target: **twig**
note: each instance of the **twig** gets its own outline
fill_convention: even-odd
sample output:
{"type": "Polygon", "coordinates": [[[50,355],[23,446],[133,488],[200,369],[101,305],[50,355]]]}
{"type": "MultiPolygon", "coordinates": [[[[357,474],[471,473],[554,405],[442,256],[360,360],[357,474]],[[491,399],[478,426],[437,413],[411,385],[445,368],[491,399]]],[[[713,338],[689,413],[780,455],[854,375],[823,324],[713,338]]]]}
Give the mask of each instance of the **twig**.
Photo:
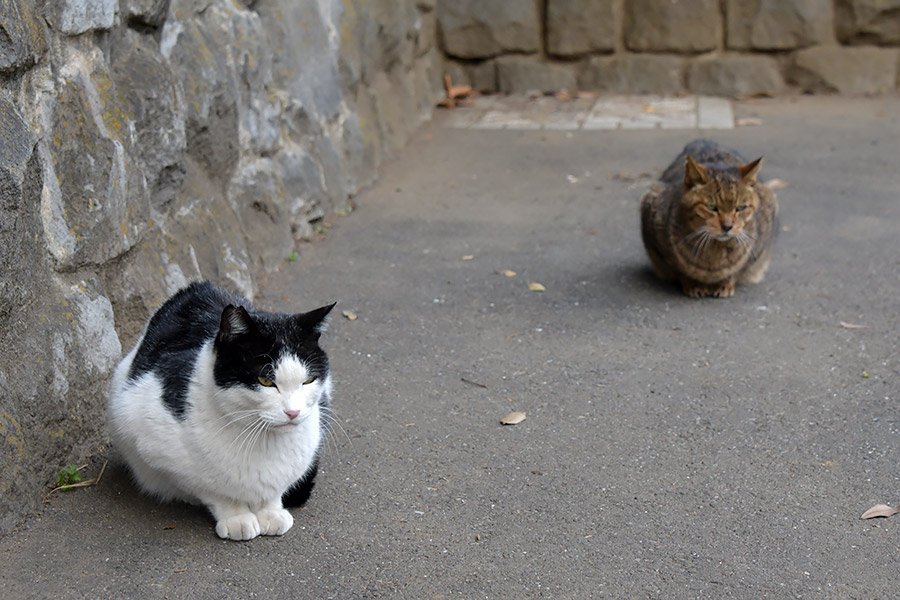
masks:
{"type": "Polygon", "coordinates": [[[480,387],[484,389],[488,389],[488,386],[484,384],[470,380],[464,377],[461,377],[461,381],[465,382],[466,383],[480,387]]]}
{"type": "Polygon", "coordinates": [[[88,487],[99,484],[109,460],[106,460],[103,465],[100,472],[96,478],[76,483],[58,486],[50,490],[45,498],[45,500],[49,498],[50,495],[57,491],[66,491],[73,488],[88,487]]]}

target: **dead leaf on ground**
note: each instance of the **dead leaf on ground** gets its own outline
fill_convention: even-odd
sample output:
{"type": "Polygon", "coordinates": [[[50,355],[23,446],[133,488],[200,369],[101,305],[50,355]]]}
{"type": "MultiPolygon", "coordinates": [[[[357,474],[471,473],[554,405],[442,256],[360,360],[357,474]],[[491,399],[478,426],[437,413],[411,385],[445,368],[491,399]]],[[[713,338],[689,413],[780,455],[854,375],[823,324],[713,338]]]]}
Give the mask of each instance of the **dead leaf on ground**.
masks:
{"type": "Polygon", "coordinates": [[[514,277],[518,274],[514,271],[510,270],[501,270],[503,271],[499,271],[499,273],[507,277],[514,277]]]}
{"type": "Polygon", "coordinates": [[[453,85],[449,75],[444,75],[445,98],[438,102],[438,106],[449,108],[453,108],[458,105],[472,104],[466,98],[474,93],[472,86],[468,85],[453,85]]]}
{"type": "Polygon", "coordinates": [[[538,292],[542,292],[546,291],[546,290],[545,286],[540,283],[536,282],[531,282],[529,283],[528,284],[528,289],[532,291],[538,292]]]}
{"type": "Polygon", "coordinates": [[[765,184],[769,189],[774,191],[788,187],[789,184],[783,180],[776,178],[775,179],[771,179],[765,182],[765,184]]]}
{"type": "Polygon", "coordinates": [[[899,512],[900,512],[900,507],[891,507],[884,504],[877,504],[866,511],[861,515],[860,519],[868,519],[878,517],[889,517],[899,512]]]}
{"type": "Polygon", "coordinates": [[[656,107],[653,105],[649,104],[642,106],[642,112],[647,113],[652,113],[656,112],[656,107]]]}
{"type": "Polygon", "coordinates": [[[465,261],[469,261],[474,259],[475,257],[474,255],[470,254],[462,257],[462,260],[465,261]]]}
{"type": "Polygon", "coordinates": [[[562,100],[572,100],[572,95],[565,89],[560,89],[553,94],[557,99],[562,100]]]}
{"type": "Polygon", "coordinates": [[[163,528],[163,530],[171,530],[176,528],[177,527],[177,523],[174,523],[166,525],[163,528]]]}
{"type": "Polygon", "coordinates": [[[514,425],[520,423],[526,419],[526,412],[513,411],[515,412],[511,412],[501,419],[501,424],[506,425],[514,425]]]}
{"type": "Polygon", "coordinates": [[[747,126],[757,126],[762,124],[762,120],[758,118],[754,117],[744,117],[736,119],[736,124],[738,127],[747,126]]]}
{"type": "Polygon", "coordinates": [[[645,179],[650,179],[653,175],[648,172],[644,172],[633,174],[629,173],[619,172],[612,176],[612,179],[624,181],[628,182],[632,182],[645,179]]]}
{"type": "Polygon", "coordinates": [[[842,321],[839,322],[839,323],[841,327],[848,329],[861,329],[868,328],[868,326],[866,325],[855,324],[842,321]]]}
{"type": "Polygon", "coordinates": [[[342,315],[349,320],[352,321],[356,320],[358,317],[358,315],[348,310],[342,310],[342,315]]]}

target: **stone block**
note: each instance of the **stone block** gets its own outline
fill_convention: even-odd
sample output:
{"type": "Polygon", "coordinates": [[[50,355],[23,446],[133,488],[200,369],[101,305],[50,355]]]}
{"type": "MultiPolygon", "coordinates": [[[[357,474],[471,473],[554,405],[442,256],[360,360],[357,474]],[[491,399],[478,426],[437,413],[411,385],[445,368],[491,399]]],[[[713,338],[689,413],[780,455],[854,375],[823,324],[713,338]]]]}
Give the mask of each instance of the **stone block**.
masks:
{"type": "Polygon", "coordinates": [[[322,168],[311,154],[299,145],[294,144],[285,148],[276,158],[281,176],[285,196],[284,201],[294,240],[310,239],[314,233],[310,222],[324,216],[323,207],[329,205],[329,197],[323,185],[323,178],[322,168]]]}
{"type": "Polygon", "coordinates": [[[674,0],[662,2],[658,0],[630,0],[625,3],[624,28],[625,46],[630,50],[641,52],[655,52],[700,53],[716,49],[722,36],[723,24],[718,0],[674,0]]]}
{"type": "Polygon", "coordinates": [[[284,201],[286,192],[279,176],[276,163],[268,158],[259,158],[242,164],[236,172],[226,192],[226,196],[234,212],[239,218],[248,253],[254,261],[250,267],[272,270],[282,265],[293,250],[294,244],[287,208],[284,201]]]}
{"type": "Polygon", "coordinates": [[[621,56],[607,57],[592,57],[580,75],[578,81],[578,88],[584,90],[600,90],[625,94],[650,94],[673,95],[682,92],[684,88],[685,59],[675,56],[636,54],[626,54],[621,56]]]}
{"type": "Polygon", "coordinates": [[[118,0],[46,0],[44,7],[44,15],[55,30],[71,35],[77,35],[94,30],[108,30],[113,26],[118,5],[118,0]]]}
{"type": "Polygon", "coordinates": [[[831,0],[728,0],[726,6],[726,47],[730,49],[747,50],[783,50],[806,47],[827,42],[833,38],[833,14],[831,0]]]}
{"type": "Polygon", "coordinates": [[[835,4],[837,31],[837,37],[842,43],[851,44],[900,45],[900,0],[836,0],[835,4]]]}
{"type": "Polygon", "coordinates": [[[466,59],[483,59],[511,52],[536,53],[540,47],[540,20],[537,3],[533,0],[486,1],[482,0],[455,0],[451,2],[440,2],[437,6],[437,17],[438,29],[444,52],[449,56],[466,59]]]}
{"type": "Polygon", "coordinates": [[[471,69],[471,84],[475,90],[484,93],[496,93],[499,89],[497,71],[497,64],[495,59],[491,59],[474,65],[471,69]]]}
{"type": "Polygon", "coordinates": [[[501,93],[522,93],[534,90],[545,92],[557,91],[565,89],[573,93],[577,88],[577,83],[573,66],[547,63],[521,56],[509,56],[496,59],[498,88],[501,93]]]}
{"type": "Polygon", "coordinates": [[[768,56],[730,55],[724,55],[697,59],[689,64],[687,74],[687,87],[689,92],[714,96],[773,95],[784,90],[785,85],[776,60],[768,56]]]}
{"type": "Polygon", "coordinates": [[[546,11],[546,27],[547,49],[549,54],[561,57],[575,57],[594,52],[613,52],[616,47],[617,25],[616,4],[615,0],[548,0],[546,11]]]}
{"type": "Polygon", "coordinates": [[[900,58],[900,49],[869,47],[854,47],[822,46],[802,50],[796,53],[793,64],[789,72],[790,81],[805,91],[814,92],[835,92],[843,94],[868,94],[881,93],[894,90],[897,86],[897,65],[900,58]]]}
{"type": "Polygon", "coordinates": [[[103,87],[111,85],[108,75],[100,65],[94,64],[92,73],[77,73],[60,86],[51,125],[52,135],[44,138],[38,147],[43,169],[43,186],[41,200],[46,242],[57,270],[69,271],[89,265],[99,265],[124,253],[139,239],[149,219],[149,193],[142,173],[131,165],[122,142],[109,132],[100,112],[98,82],[103,87]]]}
{"type": "Polygon", "coordinates": [[[161,209],[173,199],[184,176],[184,155],[187,145],[186,140],[185,105],[170,65],[162,57],[148,38],[128,30],[118,41],[119,51],[114,54],[109,73],[109,85],[98,85],[99,97],[103,107],[102,114],[107,130],[123,144],[128,155],[138,160],[135,166],[141,170],[147,183],[154,208],[161,209]]]}
{"type": "Polygon", "coordinates": [[[125,21],[130,25],[141,25],[149,27],[158,27],[163,24],[167,16],[170,0],[119,0],[119,5],[120,11],[125,21]]]}
{"type": "Polygon", "coordinates": [[[0,73],[6,73],[28,68],[37,62],[45,51],[47,46],[39,19],[35,15],[30,2],[7,1],[0,3],[0,73]]]}

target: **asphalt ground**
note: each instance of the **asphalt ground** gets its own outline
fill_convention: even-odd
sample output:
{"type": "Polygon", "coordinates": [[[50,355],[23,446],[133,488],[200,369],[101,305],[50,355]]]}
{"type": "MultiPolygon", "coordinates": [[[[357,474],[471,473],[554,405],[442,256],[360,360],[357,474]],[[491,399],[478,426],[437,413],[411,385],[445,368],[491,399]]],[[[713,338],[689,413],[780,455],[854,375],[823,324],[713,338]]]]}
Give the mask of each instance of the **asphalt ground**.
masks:
{"type": "Polygon", "coordinates": [[[236,542],[217,539],[209,515],[195,506],[158,504],[138,494],[111,450],[94,458],[85,475],[111,460],[98,486],[51,495],[43,512],[0,541],[0,587],[3,598],[896,598],[900,547],[900,518],[860,520],[873,503],[900,504],[898,401],[900,397],[900,100],[891,96],[869,99],[809,97],[737,102],[734,113],[751,125],[728,130],[491,130],[451,127],[452,114],[439,112],[381,172],[377,185],[358,196],[350,215],[329,217],[327,232],[262,282],[258,304],[273,310],[306,310],[337,300],[336,316],[322,342],[331,357],[339,421],[323,454],[317,487],[285,537],[236,542]],[[688,141],[702,135],[736,148],[749,158],[766,157],[761,179],[780,178],[781,229],[769,274],[760,285],[739,288],[732,299],[691,300],[652,277],[639,237],[638,201],[643,191],[688,141]],[[525,411],[527,420],[509,427],[499,422],[509,411],[525,411]]]}

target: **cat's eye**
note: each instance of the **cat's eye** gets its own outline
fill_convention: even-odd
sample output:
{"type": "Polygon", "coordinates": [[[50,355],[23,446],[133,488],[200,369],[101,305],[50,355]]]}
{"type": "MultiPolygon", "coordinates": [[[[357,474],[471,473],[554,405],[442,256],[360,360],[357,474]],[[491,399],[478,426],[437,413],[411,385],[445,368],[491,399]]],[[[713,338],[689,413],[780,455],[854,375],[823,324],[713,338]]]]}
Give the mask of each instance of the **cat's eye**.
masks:
{"type": "Polygon", "coordinates": [[[736,209],[737,212],[741,212],[745,210],[747,207],[746,205],[741,205],[736,208],[736,209]]]}
{"type": "Polygon", "coordinates": [[[303,382],[303,385],[307,385],[312,383],[316,381],[319,378],[316,376],[312,376],[307,379],[307,380],[303,382]]]}
{"type": "Polygon", "coordinates": [[[267,387],[273,387],[275,386],[275,382],[273,380],[263,376],[259,376],[258,381],[262,386],[267,387]]]}
{"type": "Polygon", "coordinates": [[[706,206],[709,211],[714,212],[718,212],[716,205],[712,204],[707,204],[706,206]]]}

